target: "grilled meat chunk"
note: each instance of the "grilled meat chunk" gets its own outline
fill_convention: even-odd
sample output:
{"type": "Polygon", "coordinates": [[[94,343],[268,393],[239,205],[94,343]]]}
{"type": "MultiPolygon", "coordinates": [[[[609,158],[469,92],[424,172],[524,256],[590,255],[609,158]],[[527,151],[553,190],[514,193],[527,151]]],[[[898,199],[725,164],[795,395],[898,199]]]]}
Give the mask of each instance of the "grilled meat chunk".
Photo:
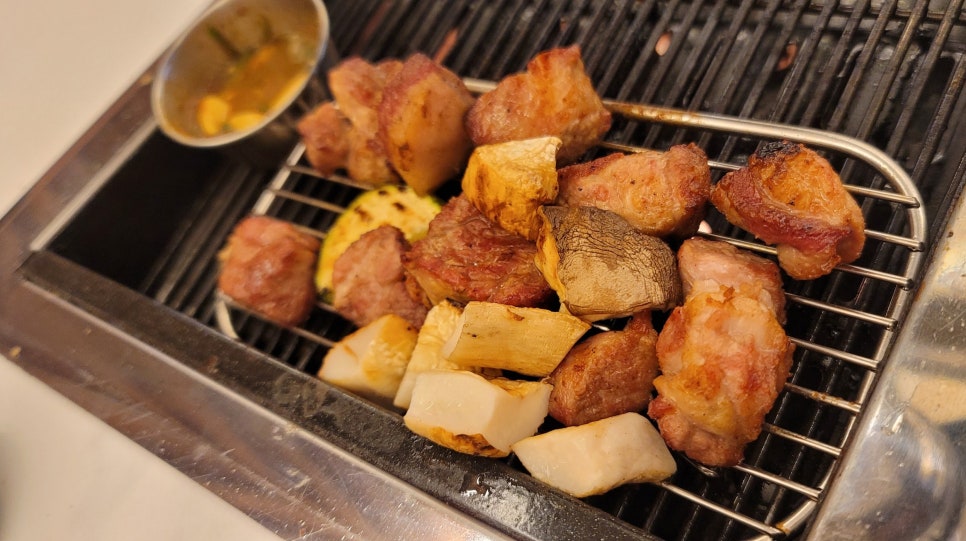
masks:
{"type": "Polygon", "coordinates": [[[728,243],[695,237],[683,242],[677,254],[685,298],[701,293],[716,292],[723,287],[733,288],[740,294],[748,297],[755,298],[770,309],[781,323],[785,322],[785,299],[780,272],[773,262],[733,246],[728,243]]]}
{"type": "Polygon", "coordinates": [[[316,293],[313,280],[320,242],[315,238],[299,231],[290,223],[263,216],[251,216],[239,222],[228,239],[226,246],[219,255],[221,266],[218,282],[219,289],[240,304],[281,325],[292,326],[303,323],[309,315],[315,301],[316,293]]]}
{"type": "Polygon", "coordinates": [[[328,72],[327,77],[328,84],[333,96],[341,111],[355,127],[367,136],[375,136],[378,129],[378,109],[383,98],[383,91],[390,80],[402,70],[402,62],[391,58],[374,65],[359,57],[353,57],[345,60],[328,72]]]}
{"type": "Polygon", "coordinates": [[[549,414],[567,426],[579,425],[628,412],[638,412],[644,409],[650,400],[657,369],[656,343],[658,334],[653,328],[649,310],[634,315],[623,330],[607,331],[595,335],[574,346],[549,377],[553,387],[550,398],[549,414]]]}
{"type": "Polygon", "coordinates": [[[675,145],[665,152],[647,150],[632,154],[615,153],[589,162],[564,167],[558,171],[559,193],[557,203],[568,206],[589,205],[614,212],[642,231],[652,236],[685,238],[694,234],[705,214],[711,187],[711,178],[706,154],[693,143],[686,145],[675,145]]]}
{"type": "Polygon", "coordinates": [[[860,208],[844,187],[839,177],[827,160],[800,144],[785,141],[768,144],[749,158],[748,167],[726,174],[712,190],[711,200],[730,222],[750,232],[765,242],[777,246],[779,265],[792,277],[798,279],[813,279],[830,273],[836,265],[851,262],[859,257],[865,242],[864,221],[860,208]]]}
{"type": "Polygon", "coordinates": [[[350,177],[360,182],[375,186],[398,180],[398,176],[389,164],[387,151],[378,135],[378,109],[382,101],[384,88],[392,78],[398,74],[403,65],[399,60],[387,60],[375,65],[357,57],[353,57],[342,62],[328,73],[329,87],[340,110],[351,123],[347,138],[349,149],[346,168],[350,177]]]}
{"type": "Polygon", "coordinates": [[[367,232],[349,246],[335,262],[333,270],[333,306],[342,315],[358,326],[362,327],[391,312],[402,317],[417,329],[421,327],[428,311],[427,307],[411,296],[406,273],[402,265],[402,256],[410,247],[402,232],[395,227],[386,225],[367,232]]]}
{"type": "Polygon", "coordinates": [[[542,136],[558,136],[563,142],[557,156],[559,164],[571,163],[600,141],[611,125],[611,115],[604,107],[585,71],[579,47],[553,49],[539,54],[528,63],[527,72],[509,76],[500,81],[494,90],[481,96],[467,114],[467,128],[474,143],[480,145],[527,139],[542,136]]]}
{"type": "Polygon", "coordinates": [[[447,298],[459,302],[486,301],[517,306],[542,306],[553,296],[553,292],[534,263],[536,244],[516,234],[503,230],[485,218],[465,196],[460,195],[448,202],[430,223],[427,236],[413,243],[412,249],[403,256],[403,264],[417,281],[433,305],[447,298]]]}
{"type": "Polygon", "coordinates": [[[689,457],[711,466],[728,466],[737,464],[742,458],[744,447],[759,435],[764,418],[773,405],[789,374],[793,350],[776,314],[776,304],[764,290],[779,287],[777,280],[753,290],[753,281],[743,280],[716,282],[721,276],[735,276],[762,273],[753,267],[770,264],[765,260],[748,265],[757,256],[749,255],[728,260],[715,253],[714,257],[679,257],[679,264],[692,286],[683,306],[675,308],[657,339],[657,355],[662,374],[653,381],[659,395],[649,404],[648,414],[657,421],[661,433],[669,447],[685,452],[689,457]],[[718,263],[719,267],[705,273],[703,265],[709,261],[718,263]]]}
{"type": "Polygon", "coordinates": [[[406,183],[422,196],[431,192],[445,181],[455,176],[465,165],[473,144],[464,127],[464,117],[475,100],[458,76],[421,54],[415,54],[407,59],[398,75],[388,82],[378,111],[379,123],[379,135],[392,165],[406,183]]]}
{"type": "Polygon", "coordinates": [[[335,103],[330,100],[317,106],[300,120],[297,127],[305,147],[305,155],[310,164],[323,175],[330,175],[337,170],[346,168],[349,152],[349,147],[347,138],[351,125],[338,109],[335,103]]]}

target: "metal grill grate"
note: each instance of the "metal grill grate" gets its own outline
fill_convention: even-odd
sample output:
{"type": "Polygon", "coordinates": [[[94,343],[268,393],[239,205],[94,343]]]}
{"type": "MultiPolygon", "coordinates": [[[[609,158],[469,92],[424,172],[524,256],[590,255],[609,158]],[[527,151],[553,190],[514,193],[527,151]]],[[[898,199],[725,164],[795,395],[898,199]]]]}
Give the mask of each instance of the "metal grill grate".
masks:
{"type": "MultiPolygon", "coordinates": [[[[820,497],[868,393],[877,368],[887,352],[919,266],[925,233],[925,220],[916,188],[904,171],[877,150],[854,140],[821,131],[613,102],[606,103],[612,111],[632,121],[663,119],[692,128],[708,128],[743,135],[750,141],[762,142],[781,136],[826,149],[834,157],[853,160],[874,174],[846,180],[851,191],[860,201],[893,206],[907,235],[867,230],[870,246],[877,244],[904,252],[900,272],[865,262],[840,267],[825,289],[835,294],[811,295],[806,291],[788,294],[791,302],[789,334],[798,347],[793,375],[764,429],[764,436],[748,450],[748,461],[728,471],[715,471],[685,462],[676,477],[660,485],[660,490],[624,488],[616,495],[591,499],[593,503],[657,535],[688,538],[693,528],[703,538],[708,524],[720,523],[723,538],[745,538],[758,533],[777,538],[801,527],[820,497]],[[882,307],[856,302],[860,289],[872,289],[889,296],[890,302],[882,307]],[[828,319],[845,339],[828,340],[815,334],[812,324],[828,319]],[[690,515],[677,518],[674,527],[668,518],[678,515],[690,508],[690,515]],[[862,332],[873,337],[871,341],[855,339],[862,332]],[[819,382],[809,378],[815,371],[822,373],[819,382]]],[[[284,219],[323,239],[326,225],[344,210],[341,196],[361,190],[346,178],[321,178],[300,161],[302,148],[297,148],[255,205],[252,212],[284,219]],[[340,195],[333,201],[325,196],[340,195]]],[[[321,316],[302,327],[284,331],[315,345],[304,349],[319,357],[351,328],[327,305],[319,304],[321,316]]],[[[252,326],[257,317],[226,299],[218,299],[219,326],[230,335],[254,344],[264,339],[265,322],[252,326]]],[[[775,250],[751,240],[714,233],[709,235],[772,257],[775,250]]],[[[322,359],[296,361],[301,370],[316,371],[322,359]]],[[[480,80],[466,80],[471,89],[480,93],[493,85],[480,80]]],[[[711,165],[718,171],[738,169],[736,165],[715,160],[711,165]]],[[[604,144],[610,150],[634,151],[640,149],[626,145],[604,144]]],[[[280,336],[280,328],[272,333],[272,340],[280,336]]]]}
{"type": "MultiPolygon", "coordinates": [[[[586,501],[643,531],[668,539],[746,539],[761,535],[779,538],[802,527],[827,485],[899,326],[915,282],[926,238],[939,227],[962,187],[966,162],[966,104],[962,93],[966,70],[966,18],[961,0],[907,3],[895,1],[743,1],[633,0],[598,2],[572,0],[423,2],[370,0],[355,2],[327,1],[339,52],[376,59],[425,51],[465,77],[495,80],[521,69],[536,52],[560,45],[580,43],[587,68],[601,95],[619,102],[646,103],[678,108],[676,112],[609,104],[630,117],[617,119],[601,151],[659,148],[693,140],[707,151],[717,176],[743,162],[762,141],[788,137],[822,147],[861,205],[870,231],[864,257],[827,277],[809,282],[788,282],[790,338],[798,345],[792,377],[767,420],[762,437],[747,449],[745,464],[713,473],[684,462],[670,485],[625,487],[586,501]],[[857,140],[881,149],[902,167],[898,170],[878,153],[852,155],[857,140]],[[789,125],[824,130],[816,142],[789,125]],[[825,139],[825,131],[852,136],[853,140],[825,139]],[[717,114],[762,121],[748,125],[717,114]]],[[[186,256],[192,265],[168,264],[145,291],[209,325],[231,328],[247,344],[304,372],[315,373],[328,346],[352,327],[321,305],[303,329],[282,329],[236,309],[213,312],[214,254],[232,224],[249,209],[257,194],[246,192],[219,216],[220,225],[212,224],[209,247],[186,256]]],[[[317,232],[325,230],[360,190],[345,179],[320,179],[304,166],[298,147],[273,179],[254,208],[317,232]]],[[[767,255],[773,253],[714,214],[709,219],[717,236],[767,255]]],[[[237,171],[234,177],[251,180],[249,172],[237,171]]]]}

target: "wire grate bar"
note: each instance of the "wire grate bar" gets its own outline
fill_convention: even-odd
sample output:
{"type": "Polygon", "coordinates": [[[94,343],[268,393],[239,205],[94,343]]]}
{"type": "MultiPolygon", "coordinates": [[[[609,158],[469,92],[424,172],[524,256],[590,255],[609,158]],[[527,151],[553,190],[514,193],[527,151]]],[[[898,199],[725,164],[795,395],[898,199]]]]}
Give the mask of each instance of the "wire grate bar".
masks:
{"type": "Polygon", "coordinates": [[[797,483],[785,478],[757,468],[742,463],[734,466],[734,469],[748,474],[765,481],[794,491],[805,496],[813,501],[817,501],[821,493],[820,490],[797,483]]]}
{"type": "Polygon", "coordinates": [[[829,312],[867,322],[883,327],[889,330],[894,330],[896,326],[897,322],[895,318],[880,316],[859,310],[834,305],[807,297],[786,292],[785,296],[789,300],[802,305],[808,306],[829,312]]]}
{"type": "Polygon", "coordinates": [[[853,364],[870,371],[877,371],[879,364],[876,360],[821,345],[805,340],[793,337],[788,337],[797,347],[809,350],[827,356],[836,358],[853,364]]]}
{"type": "Polygon", "coordinates": [[[843,399],[824,393],[796,385],[792,383],[786,383],[784,387],[787,390],[815,401],[857,414],[860,412],[861,408],[860,404],[843,399]]]}
{"type": "Polygon", "coordinates": [[[810,448],[823,452],[831,456],[836,457],[840,456],[841,452],[841,448],[810,438],[770,423],[765,423],[762,428],[769,433],[774,435],[810,448]]]}
{"type": "Polygon", "coordinates": [[[773,526],[751,518],[708,500],[692,492],[666,482],[658,484],[664,489],[674,494],[718,513],[724,515],[733,520],[767,535],[774,537],[784,536],[787,532],[773,526]]]}
{"type": "Polygon", "coordinates": [[[270,188],[266,191],[276,196],[308,205],[327,211],[335,213],[341,213],[346,210],[344,207],[332,204],[326,201],[311,197],[306,196],[287,190],[270,188]]]}

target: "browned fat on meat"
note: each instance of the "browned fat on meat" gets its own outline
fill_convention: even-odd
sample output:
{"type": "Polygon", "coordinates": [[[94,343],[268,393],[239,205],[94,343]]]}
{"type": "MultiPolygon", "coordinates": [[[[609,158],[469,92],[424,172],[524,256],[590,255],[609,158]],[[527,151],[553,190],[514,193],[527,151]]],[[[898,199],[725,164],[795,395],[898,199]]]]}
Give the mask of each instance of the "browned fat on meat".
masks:
{"type": "Polygon", "coordinates": [[[770,143],[749,157],[747,167],[726,174],[712,190],[711,201],[730,222],[750,232],[768,244],[776,245],[779,264],[792,278],[803,280],[814,279],[830,273],[836,265],[850,263],[860,256],[865,242],[864,219],[861,209],[846,189],[837,173],[826,159],[801,144],[783,141],[770,143]]]}
{"type": "Polygon", "coordinates": [[[554,293],[534,263],[536,245],[520,236],[502,229],[485,218],[468,199],[461,195],[448,202],[431,222],[426,237],[414,243],[411,250],[403,256],[403,264],[417,281],[433,304],[448,298],[459,302],[486,301],[518,306],[542,306],[551,299],[554,293]]]}
{"type": "Polygon", "coordinates": [[[412,297],[407,282],[407,276],[402,265],[402,256],[411,248],[400,229],[387,225],[375,229],[364,234],[347,249],[336,261],[333,268],[333,306],[342,315],[360,327],[364,326],[389,313],[393,313],[402,317],[417,329],[422,326],[428,310],[423,304],[412,297]]]}
{"type": "Polygon", "coordinates": [[[558,173],[559,190],[558,203],[568,206],[588,205],[611,211],[621,216],[635,227],[652,236],[683,238],[694,234],[705,215],[711,188],[711,177],[706,154],[694,144],[672,146],[667,152],[647,150],[631,154],[614,153],[586,163],[577,164],[560,169],[558,173]]]}
{"type": "Polygon", "coordinates": [[[623,330],[605,332],[594,335],[575,346],[549,377],[554,389],[550,395],[549,414],[562,423],[569,426],[584,424],[628,412],[637,412],[643,410],[650,400],[658,365],[656,350],[658,334],[652,325],[650,312],[645,311],[634,315],[623,330]]]}
{"type": "Polygon", "coordinates": [[[320,242],[315,238],[299,231],[289,223],[264,216],[252,216],[241,221],[235,228],[219,256],[221,266],[218,282],[219,289],[240,304],[279,324],[290,326],[300,324],[306,320],[315,302],[316,292],[313,281],[320,242]]]}
{"type": "Polygon", "coordinates": [[[558,164],[571,163],[600,141],[611,125],[611,114],[605,108],[584,68],[579,47],[551,49],[535,56],[528,64],[526,73],[511,75],[501,80],[493,91],[483,94],[467,114],[467,128],[474,144],[481,145],[552,135],[561,138],[563,143],[557,154],[558,164]]]}

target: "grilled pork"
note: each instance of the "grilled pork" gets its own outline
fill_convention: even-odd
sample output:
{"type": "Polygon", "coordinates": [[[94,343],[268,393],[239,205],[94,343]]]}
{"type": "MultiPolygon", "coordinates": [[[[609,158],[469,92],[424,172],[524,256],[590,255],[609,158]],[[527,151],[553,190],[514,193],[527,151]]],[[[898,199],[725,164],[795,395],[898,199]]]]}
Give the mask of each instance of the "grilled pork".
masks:
{"type": "Polygon", "coordinates": [[[410,251],[403,256],[403,264],[426,293],[433,305],[447,298],[459,302],[486,301],[517,306],[541,306],[553,297],[553,292],[534,263],[536,244],[516,234],[503,230],[485,218],[465,196],[461,195],[450,200],[430,223],[427,235],[414,243],[410,251]]]}
{"type": "Polygon", "coordinates": [[[289,223],[264,216],[251,216],[239,222],[228,239],[226,246],[219,255],[221,266],[218,282],[219,289],[240,304],[279,324],[289,326],[301,324],[307,319],[314,304],[316,293],[313,280],[319,247],[318,239],[299,231],[289,223]]]}
{"type": "Polygon", "coordinates": [[[557,203],[568,206],[588,205],[611,211],[621,216],[637,228],[652,236],[685,238],[694,234],[704,216],[711,187],[710,171],[705,153],[694,144],[672,146],[667,152],[647,150],[632,154],[615,153],[589,162],[564,167],[558,171],[559,194],[557,203]]]}
{"type": "Polygon", "coordinates": [[[333,307],[345,318],[362,327],[389,313],[403,317],[408,323],[417,329],[421,327],[429,310],[411,295],[407,282],[407,275],[402,266],[402,257],[410,247],[403,234],[398,228],[386,225],[368,232],[352,243],[336,261],[333,270],[333,307]]]}
{"type": "Polygon", "coordinates": [[[769,291],[780,289],[776,271],[767,274],[776,278],[768,280],[758,267],[771,263],[751,254],[734,258],[722,258],[711,240],[687,246],[695,241],[685,241],[682,251],[715,250],[711,257],[679,257],[679,265],[692,286],[683,306],[674,309],[657,339],[657,355],[662,374],[653,381],[659,395],[649,404],[648,414],[656,420],[667,445],[709,466],[731,466],[741,461],[745,446],[759,435],[765,415],[771,409],[789,374],[793,348],[782,327],[769,291]],[[756,291],[749,275],[765,278],[756,291]],[[702,264],[713,262],[718,266],[707,272],[702,264]]]}
{"type": "Polygon", "coordinates": [[[574,346],[549,377],[553,387],[550,398],[549,414],[567,426],[583,424],[628,412],[641,412],[650,400],[657,369],[656,343],[658,334],[653,328],[649,310],[634,315],[623,330],[608,331],[597,334],[574,346]]]}
{"type": "Polygon", "coordinates": [[[748,167],[726,174],[711,192],[711,200],[730,222],[750,232],[765,242],[777,246],[779,265],[792,277],[798,279],[813,279],[830,273],[836,265],[851,262],[860,256],[865,240],[864,221],[860,208],[844,187],[839,177],[827,160],[800,144],[785,141],[768,144],[750,157],[748,167]]]}
{"type": "Polygon", "coordinates": [[[475,100],[458,76],[421,54],[415,54],[407,59],[398,75],[389,81],[384,90],[383,98],[378,110],[379,134],[391,164],[407,184],[422,196],[431,192],[445,181],[455,176],[465,165],[473,144],[464,128],[464,117],[475,100]]]}
{"type": "Polygon", "coordinates": [[[334,102],[328,101],[317,106],[300,120],[297,127],[305,146],[305,155],[310,164],[323,175],[330,175],[337,170],[346,168],[349,151],[349,147],[347,138],[351,125],[338,109],[334,102]]]}
{"type": "Polygon", "coordinates": [[[525,73],[511,75],[502,79],[494,90],[481,96],[467,114],[467,128],[474,143],[480,145],[527,139],[542,136],[557,136],[564,142],[557,154],[558,164],[571,163],[600,141],[611,125],[611,115],[604,107],[585,71],[579,47],[553,49],[539,54],[529,62],[525,73]]]}

